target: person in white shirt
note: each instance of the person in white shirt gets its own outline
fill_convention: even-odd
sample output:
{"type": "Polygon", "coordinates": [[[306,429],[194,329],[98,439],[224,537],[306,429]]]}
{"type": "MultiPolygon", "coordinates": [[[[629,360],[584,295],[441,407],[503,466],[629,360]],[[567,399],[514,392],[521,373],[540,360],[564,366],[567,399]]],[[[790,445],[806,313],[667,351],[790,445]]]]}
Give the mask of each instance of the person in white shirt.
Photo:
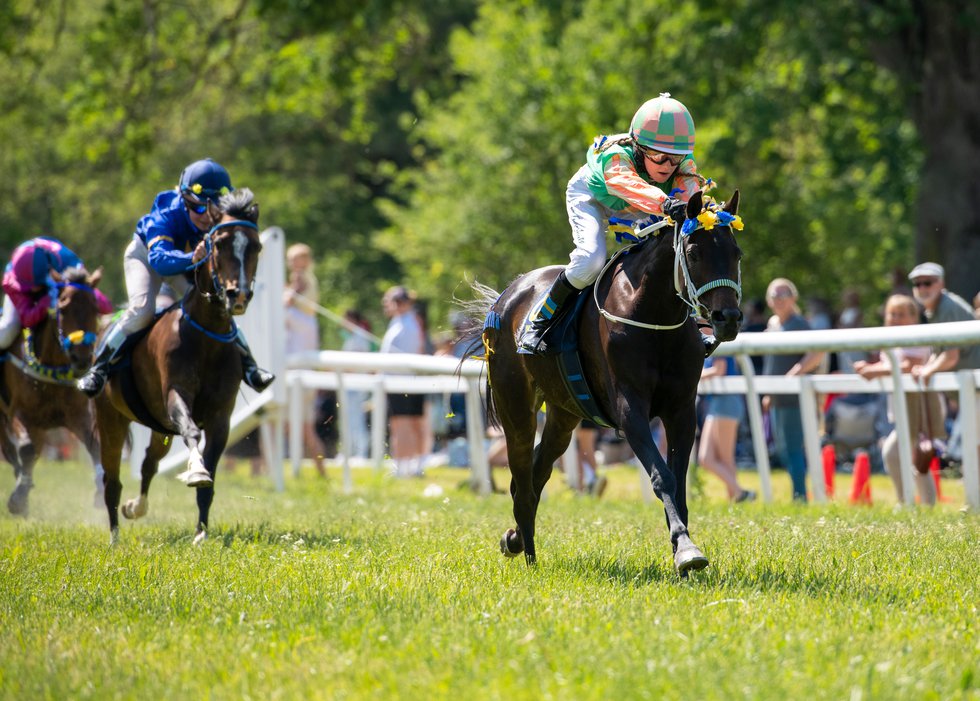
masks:
{"type": "MultiPolygon", "coordinates": [[[[388,394],[388,404],[390,452],[395,464],[395,475],[400,477],[421,476],[424,440],[424,394],[388,394]]],[[[389,289],[382,298],[383,311],[390,320],[380,347],[381,353],[424,353],[425,349],[422,332],[415,312],[413,296],[401,285],[389,289]]]]}

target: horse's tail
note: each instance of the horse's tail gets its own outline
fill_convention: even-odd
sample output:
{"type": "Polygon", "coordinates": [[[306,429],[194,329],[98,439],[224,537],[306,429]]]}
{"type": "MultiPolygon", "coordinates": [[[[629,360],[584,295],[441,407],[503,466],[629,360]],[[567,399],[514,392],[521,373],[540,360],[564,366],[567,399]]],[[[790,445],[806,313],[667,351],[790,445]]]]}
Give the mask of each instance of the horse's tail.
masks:
{"type": "MultiPolygon", "coordinates": [[[[464,313],[465,319],[458,327],[459,337],[456,342],[464,349],[460,362],[460,369],[464,360],[471,357],[487,360],[495,345],[500,326],[499,318],[493,308],[500,295],[497,291],[474,280],[470,285],[473,292],[473,298],[469,300],[454,299],[464,313]]],[[[500,426],[492,395],[490,380],[488,372],[486,387],[486,411],[488,425],[500,426]]]]}

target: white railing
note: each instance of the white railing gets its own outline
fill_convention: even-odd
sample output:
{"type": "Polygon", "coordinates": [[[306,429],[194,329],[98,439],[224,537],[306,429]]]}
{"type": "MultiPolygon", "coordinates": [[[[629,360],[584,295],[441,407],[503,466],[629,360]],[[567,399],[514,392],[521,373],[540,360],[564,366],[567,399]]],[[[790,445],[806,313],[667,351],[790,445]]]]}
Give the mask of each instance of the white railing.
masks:
{"type": "MultiPolygon", "coordinates": [[[[765,394],[799,394],[804,435],[804,445],[814,496],[817,501],[826,501],[825,487],[816,467],[821,465],[816,395],[829,392],[863,393],[892,393],[903,486],[903,502],[910,504],[914,502],[911,441],[905,397],[906,392],[921,392],[927,389],[899,371],[892,348],[922,346],[953,347],[980,343],[980,320],[950,323],[821,331],[800,331],[784,333],[744,333],[717,348],[716,355],[736,356],[743,375],[703,380],[698,390],[704,393],[737,393],[746,395],[755,455],[764,500],[771,501],[772,496],[768,453],[765,442],[759,396],[765,394]],[[799,353],[811,351],[868,350],[882,349],[891,358],[892,376],[870,381],[856,375],[835,375],[791,377],[779,376],[756,376],[748,355],[799,353]]],[[[958,392],[962,440],[964,488],[967,504],[980,509],[980,467],[977,454],[976,392],[980,382],[980,370],[964,370],[954,373],[938,373],[932,377],[928,390],[958,392]]]]}
{"type": "MultiPolygon", "coordinates": [[[[817,468],[821,465],[816,397],[817,393],[889,393],[893,394],[905,503],[914,502],[911,447],[905,393],[925,390],[909,376],[900,374],[894,361],[892,376],[870,381],[857,375],[755,376],[749,355],[806,352],[812,350],[868,350],[927,345],[954,346],[980,343],[980,321],[893,327],[782,333],[745,333],[718,348],[715,354],[737,356],[743,375],[703,380],[698,388],[700,393],[733,393],[746,395],[763,500],[772,501],[771,475],[759,398],[762,394],[795,394],[800,396],[805,448],[815,500],[826,501],[823,480],[817,468]]],[[[426,393],[465,392],[467,397],[467,432],[474,478],[482,494],[490,490],[489,470],[483,446],[485,434],[480,390],[484,364],[475,360],[465,360],[457,375],[458,360],[452,358],[405,354],[354,353],[334,351],[322,351],[289,356],[287,376],[291,456],[302,456],[302,389],[337,389],[338,403],[344,402],[345,389],[366,390],[372,392],[372,458],[377,468],[383,464],[387,392],[426,393]]],[[[980,467],[977,463],[976,394],[980,381],[980,370],[935,374],[928,389],[959,393],[963,446],[963,477],[967,503],[980,509],[980,467]]],[[[350,461],[344,456],[344,488],[351,489],[350,461]]],[[[349,428],[341,421],[341,445],[350,446],[349,428]]],[[[294,474],[299,468],[298,458],[293,458],[294,474]]],[[[337,415],[345,415],[341,405],[337,415]]]]}
{"type": "Polygon", "coordinates": [[[387,393],[433,394],[438,393],[466,393],[466,424],[470,461],[474,483],[479,493],[490,494],[491,482],[484,444],[485,434],[481,390],[481,377],[485,368],[482,362],[468,359],[460,366],[457,358],[395,353],[389,354],[334,351],[321,351],[294,354],[287,359],[286,383],[288,391],[289,451],[294,475],[298,473],[303,449],[302,424],[304,389],[336,389],[338,409],[344,490],[350,492],[353,487],[348,446],[352,444],[350,426],[341,418],[345,416],[344,405],[347,390],[366,390],[372,394],[371,435],[371,457],[376,469],[383,469],[385,452],[384,444],[387,421],[387,393]]]}

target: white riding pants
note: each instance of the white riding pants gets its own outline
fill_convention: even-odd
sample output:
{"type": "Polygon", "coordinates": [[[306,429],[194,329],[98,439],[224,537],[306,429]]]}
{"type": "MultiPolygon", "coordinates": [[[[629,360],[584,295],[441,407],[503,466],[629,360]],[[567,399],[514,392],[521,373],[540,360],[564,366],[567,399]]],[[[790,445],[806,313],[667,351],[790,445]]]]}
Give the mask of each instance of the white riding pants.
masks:
{"type": "Polygon", "coordinates": [[[128,306],[117,324],[117,328],[128,335],[147,327],[153,321],[156,305],[156,298],[164,282],[168,283],[181,298],[189,288],[190,284],[183,275],[162,276],[151,268],[148,261],[148,251],[143,241],[134,237],[124,253],[124,271],[128,297],[128,306]]]}
{"type": "Polygon", "coordinates": [[[587,165],[583,165],[569,181],[566,192],[566,207],[575,248],[570,255],[570,261],[566,267],[565,274],[569,282],[578,289],[583,289],[595,281],[606,261],[606,234],[611,216],[630,221],[636,221],[650,216],[641,212],[625,211],[614,211],[598,202],[588,185],[589,169],[587,165]]]}
{"type": "Polygon", "coordinates": [[[5,296],[3,303],[2,314],[0,317],[0,350],[9,348],[15,341],[21,329],[20,319],[19,314],[13,302],[9,296],[5,296]]]}

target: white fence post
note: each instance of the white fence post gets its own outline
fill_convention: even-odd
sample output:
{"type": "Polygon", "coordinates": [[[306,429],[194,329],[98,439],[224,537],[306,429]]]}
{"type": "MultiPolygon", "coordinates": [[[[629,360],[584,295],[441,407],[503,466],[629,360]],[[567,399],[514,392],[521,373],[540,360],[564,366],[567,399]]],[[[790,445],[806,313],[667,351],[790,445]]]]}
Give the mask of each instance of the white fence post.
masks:
{"type": "Polygon", "coordinates": [[[740,353],[736,357],[746,382],[746,401],[752,437],[757,469],[759,474],[762,497],[765,503],[771,503],[773,499],[771,479],[771,470],[769,460],[768,445],[766,440],[759,395],[756,389],[754,367],[749,356],[740,353]]]}
{"type": "Polygon", "coordinates": [[[980,445],[980,437],[977,433],[977,388],[974,373],[969,370],[962,370],[957,373],[957,380],[959,384],[959,402],[962,455],[962,466],[965,495],[967,504],[975,509],[980,508],[980,464],[978,464],[978,445],[980,445]]]}
{"type": "Polygon", "coordinates": [[[800,386],[799,402],[803,427],[804,447],[808,471],[815,502],[822,503],[828,501],[821,468],[822,462],[819,441],[819,422],[817,412],[817,397],[811,376],[799,376],[800,386]]]}

